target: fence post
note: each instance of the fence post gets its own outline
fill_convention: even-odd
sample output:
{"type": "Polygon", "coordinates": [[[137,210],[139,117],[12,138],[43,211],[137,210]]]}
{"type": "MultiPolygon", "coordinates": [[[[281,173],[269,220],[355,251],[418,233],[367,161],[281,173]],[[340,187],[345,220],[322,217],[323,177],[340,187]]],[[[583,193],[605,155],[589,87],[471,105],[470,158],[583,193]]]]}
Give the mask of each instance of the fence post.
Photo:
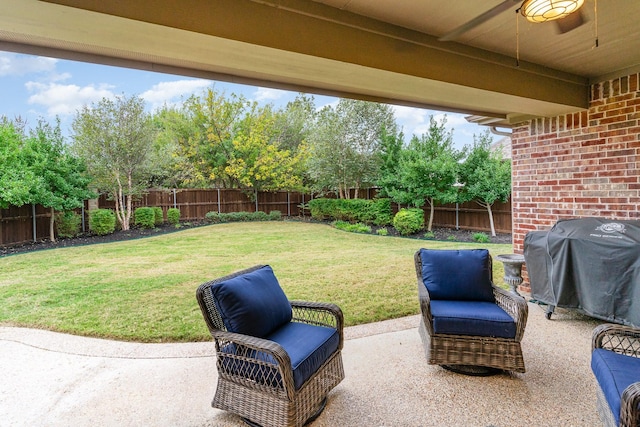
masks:
{"type": "Polygon", "coordinates": [[[32,216],[33,236],[33,242],[37,242],[37,236],[36,231],[37,233],[36,224],[36,209],[35,204],[32,204],[32,216]]]}
{"type": "Polygon", "coordinates": [[[173,190],[173,207],[176,208],[177,208],[176,191],[175,187],[173,190]]]}
{"type": "Polygon", "coordinates": [[[287,216],[291,216],[290,196],[290,194],[291,193],[287,192],[287,216]]]}
{"type": "Polygon", "coordinates": [[[255,212],[258,212],[258,193],[257,189],[254,189],[255,201],[255,212]]]}
{"type": "Polygon", "coordinates": [[[217,197],[218,213],[221,213],[221,201],[220,196],[221,198],[220,188],[217,188],[217,197]]]}

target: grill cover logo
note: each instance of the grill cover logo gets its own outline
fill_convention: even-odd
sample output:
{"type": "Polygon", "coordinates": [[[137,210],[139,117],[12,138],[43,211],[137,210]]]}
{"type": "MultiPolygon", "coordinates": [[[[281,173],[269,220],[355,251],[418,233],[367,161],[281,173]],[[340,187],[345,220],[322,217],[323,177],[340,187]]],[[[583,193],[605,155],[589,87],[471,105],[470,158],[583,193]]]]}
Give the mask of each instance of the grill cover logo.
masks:
{"type": "Polygon", "coordinates": [[[625,233],[626,231],[625,226],[624,224],[612,222],[613,223],[610,223],[604,224],[596,228],[597,231],[600,231],[604,233],[625,233]]]}

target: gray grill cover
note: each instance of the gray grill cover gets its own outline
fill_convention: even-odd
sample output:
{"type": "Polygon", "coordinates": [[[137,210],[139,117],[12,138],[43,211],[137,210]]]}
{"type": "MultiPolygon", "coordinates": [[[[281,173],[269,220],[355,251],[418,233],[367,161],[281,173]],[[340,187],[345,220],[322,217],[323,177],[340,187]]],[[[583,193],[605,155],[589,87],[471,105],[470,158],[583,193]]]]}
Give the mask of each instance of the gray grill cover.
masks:
{"type": "Polygon", "coordinates": [[[548,231],[537,231],[526,233],[524,244],[524,255],[531,286],[532,297],[541,302],[559,307],[579,309],[591,316],[612,322],[640,326],[640,221],[615,221],[602,218],[581,218],[583,219],[560,220],[548,231]]]}

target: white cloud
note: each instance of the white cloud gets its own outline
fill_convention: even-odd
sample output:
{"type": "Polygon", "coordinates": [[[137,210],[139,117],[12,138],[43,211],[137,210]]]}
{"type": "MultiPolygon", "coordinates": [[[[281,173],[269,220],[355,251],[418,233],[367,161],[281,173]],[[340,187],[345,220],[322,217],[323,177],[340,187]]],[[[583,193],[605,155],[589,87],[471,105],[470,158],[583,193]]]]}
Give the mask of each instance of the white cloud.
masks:
{"type": "Polygon", "coordinates": [[[141,96],[151,107],[153,109],[159,108],[166,104],[170,105],[179,102],[181,97],[190,95],[207,87],[211,86],[212,82],[207,80],[197,79],[191,79],[189,80],[182,80],[167,82],[162,82],[155,85],[150,89],[141,94],[141,96]]]}
{"type": "Polygon", "coordinates": [[[10,53],[0,52],[0,76],[20,76],[32,73],[54,72],[57,61],[57,59],[27,55],[21,55],[10,53]]]}
{"type": "Polygon", "coordinates": [[[269,101],[281,99],[289,94],[289,92],[281,90],[268,88],[258,88],[253,94],[254,100],[260,102],[265,101],[269,101]]]}
{"type": "Polygon", "coordinates": [[[28,98],[28,103],[46,107],[48,115],[55,116],[55,115],[64,116],[72,115],[84,105],[99,101],[103,98],[113,98],[114,94],[111,90],[113,86],[103,84],[98,86],[90,85],[82,87],[75,85],[65,85],[54,83],[42,83],[30,81],[25,84],[28,91],[34,93],[28,98]]]}

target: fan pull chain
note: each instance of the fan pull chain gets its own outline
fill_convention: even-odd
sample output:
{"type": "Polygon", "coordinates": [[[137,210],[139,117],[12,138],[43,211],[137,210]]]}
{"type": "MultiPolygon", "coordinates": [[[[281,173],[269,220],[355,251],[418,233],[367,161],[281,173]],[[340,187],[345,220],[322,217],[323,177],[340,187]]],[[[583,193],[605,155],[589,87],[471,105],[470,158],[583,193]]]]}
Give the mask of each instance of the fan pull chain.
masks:
{"type": "Polygon", "coordinates": [[[594,0],[594,5],[595,25],[595,45],[592,47],[595,48],[599,47],[598,28],[598,17],[597,4],[597,0],[594,0]]]}
{"type": "Polygon", "coordinates": [[[519,22],[518,15],[520,11],[520,7],[515,11],[516,13],[516,67],[520,67],[520,62],[519,43],[519,22]]]}

